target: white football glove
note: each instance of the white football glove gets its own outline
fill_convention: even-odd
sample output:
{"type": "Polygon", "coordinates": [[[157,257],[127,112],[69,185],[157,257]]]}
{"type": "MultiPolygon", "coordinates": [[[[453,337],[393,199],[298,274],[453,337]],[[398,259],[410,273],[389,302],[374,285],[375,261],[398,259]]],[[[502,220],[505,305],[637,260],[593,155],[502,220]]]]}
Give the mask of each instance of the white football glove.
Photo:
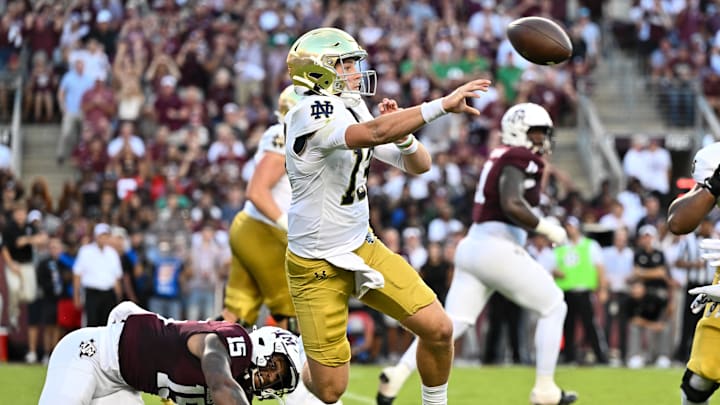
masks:
{"type": "Polygon", "coordinates": [[[534,231],[542,234],[548,237],[550,241],[556,244],[561,244],[567,242],[567,233],[564,228],[560,225],[556,224],[545,218],[540,218],[538,223],[534,230],[534,231]]]}
{"type": "Polygon", "coordinates": [[[720,266],[720,239],[702,239],[699,244],[701,251],[701,257],[707,261],[709,265],[714,266],[720,266]]]}
{"type": "Polygon", "coordinates": [[[711,302],[720,302],[720,283],[715,285],[708,285],[694,288],[688,291],[688,293],[694,295],[698,295],[695,299],[691,304],[691,308],[692,312],[697,314],[702,311],[706,303],[711,302]]]}

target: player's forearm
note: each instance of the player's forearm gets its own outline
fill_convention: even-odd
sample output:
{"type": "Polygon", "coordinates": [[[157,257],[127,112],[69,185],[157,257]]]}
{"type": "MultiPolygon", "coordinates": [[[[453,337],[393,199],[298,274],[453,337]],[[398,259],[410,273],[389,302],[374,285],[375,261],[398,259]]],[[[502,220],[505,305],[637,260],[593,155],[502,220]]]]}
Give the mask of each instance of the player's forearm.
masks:
{"type": "Polygon", "coordinates": [[[694,231],[703,219],[710,211],[716,203],[714,196],[706,189],[697,185],[693,190],[683,196],[678,198],[673,201],[668,210],[668,219],[667,221],[669,229],[672,233],[679,235],[686,234],[694,231]]]}
{"type": "Polygon", "coordinates": [[[277,206],[269,189],[260,187],[252,188],[254,187],[248,187],[247,193],[247,197],[264,216],[274,221],[278,219],[283,213],[281,209],[277,206]]]}
{"type": "Polygon", "coordinates": [[[431,169],[432,160],[431,156],[427,150],[422,144],[418,142],[417,151],[411,154],[402,155],[403,162],[406,172],[418,175],[426,172],[431,169]]]}
{"type": "Polygon", "coordinates": [[[242,388],[232,377],[227,355],[223,354],[211,344],[205,347],[205,351],[201,360],[201,365],[207,385],[211,392],[215,404],[222,405],[250,404],[242,388]]]}
{"type": "Polygon", "coordinates": [[[363,146],[368,147],[397,141],[414,132],[426,124],[422,116],[420,106],[416,106],[380,116],[370,121],[348,127],[348,131],[357,130],[369,131],[372,144],[363,146]]]}
{"type": "Polygon", "coordinates": [[[239,386],[235,387],[225,385],[210,390],[213,399],[213,403],[217,405],[250,405],[250,403],[246,397],[243,390],[239,386]]]}

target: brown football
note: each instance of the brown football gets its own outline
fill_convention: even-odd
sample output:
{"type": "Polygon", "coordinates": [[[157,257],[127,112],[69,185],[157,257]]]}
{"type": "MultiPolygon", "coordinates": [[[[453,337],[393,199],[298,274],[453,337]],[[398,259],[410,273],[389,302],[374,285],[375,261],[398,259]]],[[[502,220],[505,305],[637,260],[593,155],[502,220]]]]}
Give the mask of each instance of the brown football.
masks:
{"type": "Polygon", "coordinates": [[[572,53],[572,44],[569,37],[563,28],[553,21],[546,18],[532,16],[521,18],[513,21],[508,25],[507,32],[507,36],[512,45],[525,59],[536,64],[543,65],[553,65],[561,63],[569,59],[572,53]]]}

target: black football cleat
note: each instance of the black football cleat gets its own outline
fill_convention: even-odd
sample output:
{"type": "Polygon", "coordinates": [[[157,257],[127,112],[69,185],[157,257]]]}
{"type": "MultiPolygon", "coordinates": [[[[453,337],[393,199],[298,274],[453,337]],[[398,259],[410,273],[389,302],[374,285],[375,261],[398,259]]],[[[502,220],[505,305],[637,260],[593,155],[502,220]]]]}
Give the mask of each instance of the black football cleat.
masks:
{"type": "Polygon", "coordinates": [[[378,392],[376,397],[376,401],[377,405],[392,405],[395,398],[393,397],[387,397],[378,392]]]}

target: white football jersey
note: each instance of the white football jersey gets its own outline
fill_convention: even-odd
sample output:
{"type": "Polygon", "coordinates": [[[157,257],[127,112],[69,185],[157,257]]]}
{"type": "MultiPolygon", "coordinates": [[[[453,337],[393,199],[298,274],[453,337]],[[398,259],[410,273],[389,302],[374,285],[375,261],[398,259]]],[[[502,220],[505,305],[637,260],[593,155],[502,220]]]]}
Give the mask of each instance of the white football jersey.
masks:
{"type": "Polygon", "coordinates": [[[361,245],[367,236],[369,227],[369,211],[366,183],[371,159],[376,151],[380,160],[402,169],[402,158],[395,145],[381,145],[374,148],[361,148],[349,150],[345,142],[345,130],[352,124],[373,120],[372,116],[363,101],[356,107],[348,108],[340,97],[311,95],[305,97],[286,114],[286,166],[292,189],[292,199],[288,214],[289,223],[288,247],[293,253],[306,258],[325,258],[353,251],[361,245]]]}
{"type": "Polygon", "coordinates": [[[692,166],[692,176],[695,181],[702,184],[706,178],[712,176],[714,172],[720,164],[720,142],[715,142],[699,150],[695,155],[692,166]]]}
{"type": "MultiPolygon", "coordinates": [[[[285,138],[283,124],[275,124],[267,129],[263,134],[259,142],[257,150],[253,158],[254,168],[257,168],[257,165],[266,153],[276,153],[285,156],[285,138]]],[[[283,175],[274,186],[271,191],[273,199],[283,213],[287,212],[290,205],[291,195],[291,188],[287,175],[283,175]]],[[[251,217],[260,221],[276,226],[273,220],[268,218],[260,212],[250,200],[247,200],[245,204],[244,209],[251,217]]]]}

